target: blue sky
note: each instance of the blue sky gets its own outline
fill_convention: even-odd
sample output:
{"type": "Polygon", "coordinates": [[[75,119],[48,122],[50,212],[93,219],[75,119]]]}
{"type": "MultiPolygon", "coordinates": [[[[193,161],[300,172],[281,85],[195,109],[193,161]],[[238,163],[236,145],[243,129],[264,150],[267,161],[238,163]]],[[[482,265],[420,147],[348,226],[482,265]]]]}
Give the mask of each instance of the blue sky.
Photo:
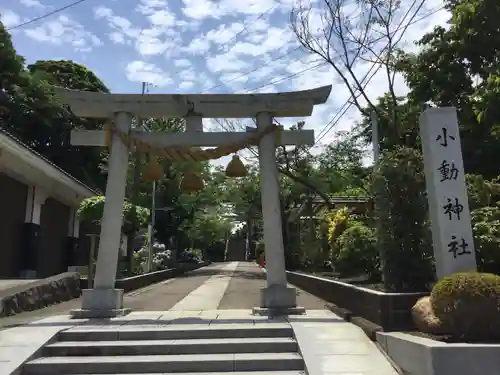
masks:
{"type": "MultiPolygon", "coordinates": [[[[11,31],[15,48],[29,63],[41,59],[68,59],[83,64],[96,73],[113,92],[140,93],[142,80],[155,85],[150,88],[150,93],[192,93],[207,92],[218,93],[273,92],[302,90],[329,84],[335,85],[328,103],[315,109],[313,116],[306,120],[308,128],[316,129],[316,135],[323,135],[318,145],[332,142],[337,131],[350,129],[360,115],[353,109],[347,112],[330,132],[321,132],[349,97],[349,93],[329,66],[311,69],[318,62],[318,58],[301,50],[290,26],[289,16],[296,0],[216,0],[86,0],[80,4],[41,20],[11,31]]],[[[9,28],[69,4],[72,0],[1,0],[0,5],[1,20],[9,28]]],[[[435,25],[444,24],[448,16],[444,11],[439,11],[411,26],[405,33],[401,46],[414,48],[412,43],[435,25]]],[[[367,89],[370,98],[374,98],[387,91],[387,82],[382,74],[376,74],[367,89]]],[[[419,13],[423,16],[441,7],[441,0],[428,0],[419,13]]],[[[370,64],[362,61],[355,66],[355,71],[361,75],[369,69],[370,64]]],[[[397,82],[397,92],[402,93],[407,90],[401,77],[397,82]]],[[[323,0],[312,0],[313,6],[323,0]]],[[[286,123],[293,123],[298,119],[292,119],[286,123]]]]}

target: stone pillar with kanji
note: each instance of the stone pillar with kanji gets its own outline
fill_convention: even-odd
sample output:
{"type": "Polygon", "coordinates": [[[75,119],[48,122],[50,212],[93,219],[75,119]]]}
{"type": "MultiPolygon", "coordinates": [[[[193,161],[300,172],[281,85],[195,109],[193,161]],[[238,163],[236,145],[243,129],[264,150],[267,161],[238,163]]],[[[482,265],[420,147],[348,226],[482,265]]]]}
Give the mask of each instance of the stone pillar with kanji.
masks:
{"type": "Polygon", "coordinates": [[[427,108],[420,117],[420,131],[424,161],[424,167],[429,205],[429,214],[431,223],[433,246],[437,277],[441,278],[457,272],[477,271],[470,212],[467,192],[456,108],[452,107],[443,108],[427,108]]]}

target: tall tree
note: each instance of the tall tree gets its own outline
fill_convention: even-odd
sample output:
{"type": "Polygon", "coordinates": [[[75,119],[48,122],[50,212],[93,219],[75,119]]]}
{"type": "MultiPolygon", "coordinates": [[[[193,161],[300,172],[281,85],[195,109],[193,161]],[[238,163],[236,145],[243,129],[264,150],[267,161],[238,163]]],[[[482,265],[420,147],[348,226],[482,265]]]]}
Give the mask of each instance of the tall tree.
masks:
{"type": "Polygon", "coordinates": [[[496,177],[500,172],[498,164],[485,162],[487,160],[497,160],[500,156],[499,108],[500,76],[499,54],[500,44],[498,18],[500,14],[500,4],[494,0],[472,0],[470,1],[447,1],[446,4],[452,15],[449,28],[436,27],[432,32],[426,35],[417,43],[420,48],[419,53],[402,55],[398,67],[403,73],[410,89],[409,100],[417,105],[423,103],[439,106],[453,106],[457,108],[461,127],[462,146],[464,157],[464,165],[467,172],[481,174],[488,178],[496,177]]]}
{"type": "Polygon", "coordinates": [[[16,54],[9,35],[2,24],[0,24],[1,68],[0,126],[17,137],[23,142],[81,181],[94,188],[103,189],[105,179],[100,170],[101,154],[102,150],[95,148],[80,148],[71,146],[69,142],[71,130],[79,128],[94,129],[102,127],[102,121],[83,119],[75,117],[68,108],[62,105],[52,90],[53,85],[74,89],[109,92],[102,82],[91,72],[81,65],[68,61],[39,61],[24,69],[24,59],[16,54]]]}
{"type": "MultiPolygon", "coordinates": [[[[44,150],[44,155],[71,174],[90,186],[103,190],[105,186],[105,176],[102,172],[101,164],[104,150],[93,147],[78,147],[70,145],[70,131],[76,129],[82,129],[91,130],[102,129],[105,121],[95,119],[81,118],[70,114],[66,121],[66,125],[61,133],[59,142],[44,150]]],[[[45,81],[52,86],[60,86],[68,89],[97,92],[109,92],[109,90],[95,74],[82,65],[66,60],[40,60],[27,67],[32,76],[45,81]]]]}
{"type": "Polygon", "coordinates": [[[82,65],[69,60],[38,60],[33,64],[27,66],[28,70],[33,74],[39,74],[51,84],[75,90],[98,92],[104,92],[109,93],[109,90],[103,82],[91,71],[82,65]]]}

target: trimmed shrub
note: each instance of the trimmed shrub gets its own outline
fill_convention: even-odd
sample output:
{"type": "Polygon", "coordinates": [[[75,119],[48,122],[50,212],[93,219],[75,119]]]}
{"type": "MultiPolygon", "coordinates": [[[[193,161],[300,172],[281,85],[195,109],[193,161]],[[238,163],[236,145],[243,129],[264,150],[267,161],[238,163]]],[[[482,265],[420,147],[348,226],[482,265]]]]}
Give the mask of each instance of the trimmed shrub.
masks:
{"type": "Polygon", "coordinates": [[[363,274],[368,276],[372,279],[379,277],[379,258],[376,246],[375,233],[373,229],[359,223],[347,229],[341,234],[337,241],[337,245],[338,251],[335,255],[334,261],[335,269],[343,275],[348,276],[357,276],[363,274]]]}
{"type": "Polygon", "coordinates": [[[500,338],[500,277],[494,274],[472,272],[468,273],[458,273],[444,278],[435,285],[431,293],[431,301],[433,312],[454,338],[470,341],[488,340],[492,338],[500,338]]]}

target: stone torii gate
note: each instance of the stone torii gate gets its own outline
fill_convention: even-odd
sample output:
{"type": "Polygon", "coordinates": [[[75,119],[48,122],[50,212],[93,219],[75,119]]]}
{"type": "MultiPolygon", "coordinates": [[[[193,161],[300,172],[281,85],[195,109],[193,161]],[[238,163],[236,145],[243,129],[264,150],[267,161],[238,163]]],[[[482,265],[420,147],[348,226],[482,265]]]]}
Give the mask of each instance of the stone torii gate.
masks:
{"type": "MultiPolygon", "coordinates": [[[[59,88],[55,89],[62,102],[70,106],[75,115],[81,117],[114,119],[117,130],[131,135],[153,147],[214,147],[232,142],[238,142],[248,138],[249,132],[203,132],[202,118],[256,118],[257,130],[262,131],[273,125],[273,117],[301,117],[310,116],[315,105],[325,103],[331,91],[331,85],[314,89],[294,92],[269,94],[193,94],[187,95],[171,94],[112,94],[76,91],[59,88]],[[131,129],[132,116],[147,118],[186,118],[186,131],[182,133],[152,133],[131,129]]],[[[119,134],[112,132],[106,191],[106,197],[102,221],[94,288],[82,291],[82,309],[72,311],[72,317],[111,317],[125,314],[131,310],[123,308],[123,290],[115,289],[116,271],[118,261],[129,152],[128,146],[121,140],[119,134]]],[[[275,155],[276,137],[274,132],[268,132],[259,141],[259,158],[267,276],[266,288],[261,291],[261,306],[254,309],[255,313],[299,313],[305,310],[297,306],[295,289],[287,287],[279,194],[278,168],[275,155]]],[[[71,145],[106,147],[107,131],[93,130],[89,131],[72,131],[71,145]]],[[[281,131],[279,141],[280,145],[314,145],[314,130],[296,131],[281,131]]]]}

